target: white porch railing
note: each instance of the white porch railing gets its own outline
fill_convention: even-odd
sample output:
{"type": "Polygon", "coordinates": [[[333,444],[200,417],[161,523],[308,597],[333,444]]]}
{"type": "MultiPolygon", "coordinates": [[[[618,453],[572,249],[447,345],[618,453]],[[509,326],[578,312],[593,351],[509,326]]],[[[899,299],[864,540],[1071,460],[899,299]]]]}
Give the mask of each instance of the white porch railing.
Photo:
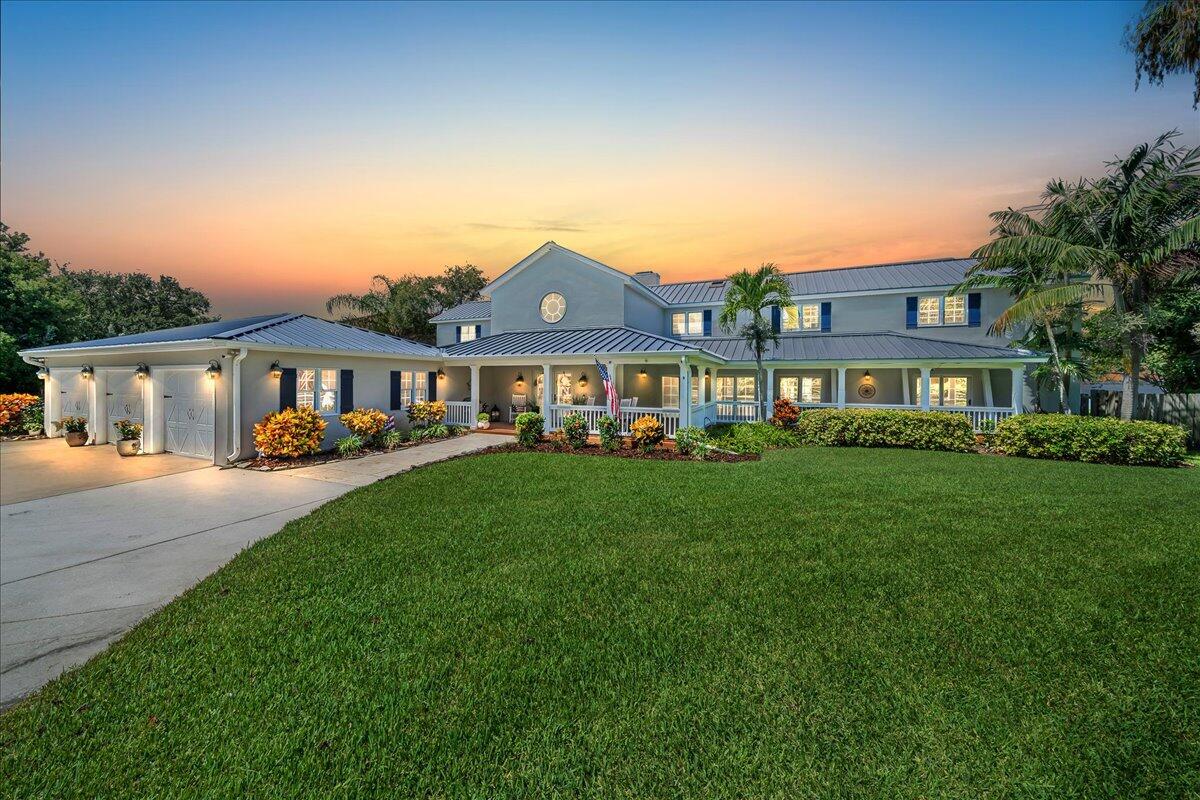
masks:
{"type": "Polygon", "coordinates": [[[473,426],[475,421],[473,411],[472,403],[468,401],[445,401],[446,409],[445,424],[450,425],[469,426],[473,426]]]}
{"type": "MultiPolygon", "coordinates": [[[[671,408],[633,407],[622,407],[620,411],[621,433],[629,436],[631,423],[642,416],[651,416],[659,420],[663,427],[665,435],[673,439],[679,426],[679,410],[671,408]]],[[[608,414],[608,407],[602,406],[556,404],[551,406],[548,430],[556,430],[562,428],[562,418],[568,414],[575,413],[583,416],[588,425],[589,434],[599,434],[598,425],[600,419],[608,414]]]]}
{"type": "Polygon", "coordinates": [[[747,422],[757,420],[759,404],[755,401],[717,401],[716,419],[720,422],[747,422]]]}
{"type": "Polygon", "coordinates": [[[704,404],[692,406],[690,413],[691,425],[697,427],[704,427],[718,422],[718,413],[716,401],[710,401],[704,404]]]}

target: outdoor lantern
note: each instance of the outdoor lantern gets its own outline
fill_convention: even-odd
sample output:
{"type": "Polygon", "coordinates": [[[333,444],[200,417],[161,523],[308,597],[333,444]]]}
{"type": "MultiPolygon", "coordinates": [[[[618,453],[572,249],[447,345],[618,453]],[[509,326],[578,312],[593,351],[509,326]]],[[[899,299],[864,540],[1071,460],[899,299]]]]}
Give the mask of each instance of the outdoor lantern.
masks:
{"type": "Polygon", "coordinates": [[[870,382],[873,380],[869,370],[865,370],[863,377],[864,382],[870,382]]]}
{"type": "Polygon", "coordinates": [[[644,367],[639,370],[639,377],[643,377],[641,378],[647,377],[647,371],[645,367],[644,367]]]}
{"type": "Polygon", "coordinates": [[[524,381],[523,373],[519,372],[518,373],[515,381],[518,386],[523,385],[524,381]]]}
{"type": "Polygon", "coordinates": [[[440,382],[440,380],[445,380],[446,375],[443,370],[439,368],[437,371],[437,378],[440,382]]]}
{"type": "Polygon", "coordinates": [[[143,362],[138,362],[135,371],[136,377],[140,380],[145,380],[150,375],[150,369],[148,365],[143,362]]]}
{"type": "Polygon", "coordinates": [[[588,386],[588,381],[586,373],[581,373],[578,383],[580,387],[588,386]]]}
{"type": "Polygon", "coordinates": [[[80,371],[81,377],[85,380],[90,380],[94,375],[94,368],[90,365],[83,365],[80,371]]]}
{"type": "Polygon", "coordinates": [[[269,373],[272,378],[279,379],[282,377],[283,371],[278,360],[272,362],[269,368],[269,373]]]}
{"type": "Polygon", "coordinates": [[[37,378],[44,381],[49,379],[50,375],[49,371],[44,365],[37,370],[37,378]]]}
{"type": "Polygon", "coordinates": [[[203,373],[211,380],[215,380],[221,373],[221,367],[219,361],[215,359],[210,360],[208,368],[203,373]]]}

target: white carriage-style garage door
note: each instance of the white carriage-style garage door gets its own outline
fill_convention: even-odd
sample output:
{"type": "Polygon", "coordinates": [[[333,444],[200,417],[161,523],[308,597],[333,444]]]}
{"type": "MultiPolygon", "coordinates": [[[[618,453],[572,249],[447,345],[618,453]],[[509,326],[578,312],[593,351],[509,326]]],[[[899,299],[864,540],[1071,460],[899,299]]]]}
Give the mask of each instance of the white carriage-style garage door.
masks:
{"type": "Polygon", "coordinates": [[[201,369],[166,370],[163,378],[165,429],[166,437],[165,450],[179,454],[213,459],[214,451],[213,386],[201,369]]]}
{"type": "Polygon", "coordinates": [[[144,424],[144,409],[142,392],[144,381],[137,378],[134,369],[127,370],[110,370],[107,376],[107,400],[106,407],[108,423],[110,427],[110,441],[116,442],[114,423],[122,419],[139,424],[144,424]]]}
{"type": "MultiPolygon", "coordinates": [[[[59,381],[60,389],[60,418],[69,416],[90,418],[90,406],[88,396],[88,390],[89,382],[75,369],[61,376],[59,381]]],[[[89,423],[89,433],[94,433],[89,423]]]]}

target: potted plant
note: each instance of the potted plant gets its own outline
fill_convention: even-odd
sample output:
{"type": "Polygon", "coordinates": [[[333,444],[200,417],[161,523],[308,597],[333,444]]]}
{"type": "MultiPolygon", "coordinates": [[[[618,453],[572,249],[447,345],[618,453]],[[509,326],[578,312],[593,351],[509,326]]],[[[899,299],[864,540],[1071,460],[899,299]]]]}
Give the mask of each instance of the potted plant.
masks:
{"type": "Polygon", "coordinates": [[[116,446],[118,454],[123,457],[133,456],[139,454],[141,447],[141,437],[143,428],[142,424],[132,422],[127,419],[120,419],[113,423],[119,437],[116,446]]]}
{"type": "Polygon", "coordinates": [[[66,442],[70,447],[77,447],[85,445],[88,441],[87,418],[76,416],[67,416],[57,421],[56,426],[63,431],[66,442]]]}
{"type": "Polygon", "coordinates": [[[482,412],[477,415],[477,429],[486,429],[490,428],[490,413],[482,412]]]}

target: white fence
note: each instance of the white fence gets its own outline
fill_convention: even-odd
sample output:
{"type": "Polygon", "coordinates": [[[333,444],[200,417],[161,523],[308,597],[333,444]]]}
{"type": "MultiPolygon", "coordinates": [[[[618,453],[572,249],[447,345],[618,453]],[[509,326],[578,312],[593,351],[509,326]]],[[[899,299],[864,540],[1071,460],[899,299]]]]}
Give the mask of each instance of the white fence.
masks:
{"type": "Polygon", "coordinates": [[[445,424],[449,425],[474,426],[475,422],[472,403],[468,401],[445,401],[446,409],[445,424]]]}
{"type": "MultiPolygon", "coordinates": [[[[665,435],[673,439],[679,426],[679,410],[666,408],[636,407],[622,407],[620,411],[621,431],[622,435],[629,435],[631,425],[633,421],[644,416],[654,417],[662,424],[665,435]]],[[[549,421],[549,430],[561,429],[563,417],[572,413],[579,414],[587,421],[589,433],[598,434],[598,424],[600,419],[608,414],[608,408],[604,406],[574,405],[552,405],[549,421]]]]}
{"type": "Polygon", "coordinates": [[[757,420],[759,404],[754,401],[719,401],[716,405],[716,419],[720,422],[747,422],[757,420]]]}

